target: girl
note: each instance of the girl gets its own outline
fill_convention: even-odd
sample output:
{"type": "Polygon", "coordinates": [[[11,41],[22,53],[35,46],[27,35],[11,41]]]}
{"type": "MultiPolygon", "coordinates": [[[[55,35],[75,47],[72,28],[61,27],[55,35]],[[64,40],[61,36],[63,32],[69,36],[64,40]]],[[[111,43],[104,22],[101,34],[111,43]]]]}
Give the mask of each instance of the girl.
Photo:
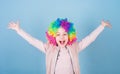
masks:
{"type": "Polygon", "coordinates": [[[80,74],[79,62],[78,57],[78,53],[82,50],[84,49],[93,42],[102,31],[103,31],[104,27],[111,27],[110,23],[105,21],[102,21],[100,26],[96,29],[89,35],[79,42],[75,41],[77,40],[76,36],[76,32],[74,28],[73,23],[70,22],[66,19],[60,19],[58,18],[57,20],[51,23],[49,27],[47,33],[46,31],[46,36],[48,40],[48,42],[47,43],[43,43],[43,42],[34,38],[20,28],[19,23],[20,22],[13,22],[9,23],[9,29],[15,30],[17,33],[32,45],[37,48],[41,51],[45,53],[46,55],[46,73],[49,74],[80,74]]]}

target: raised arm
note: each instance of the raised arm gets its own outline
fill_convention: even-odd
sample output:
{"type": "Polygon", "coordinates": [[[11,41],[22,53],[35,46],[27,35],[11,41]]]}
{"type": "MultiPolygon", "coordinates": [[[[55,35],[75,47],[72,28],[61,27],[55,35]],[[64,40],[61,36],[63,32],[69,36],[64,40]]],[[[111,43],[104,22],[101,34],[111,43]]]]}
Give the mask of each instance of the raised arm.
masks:
{"type": "Polygon", "coordinates": [[[30,35],[21,29],[19,25],[19,22],[10,22],[8,28],[14,30],[15,31],[23,38],[32,45],[37,48],[41,51],[45,53],[45,49],[44,44],[43,42],[39,40],[34,38],[30,35]]]}
{"type": "Polygon", "coordinates": [[[112,27],[109,22],[105,21],[101,21],[101,25],[98,27],[90,34],[79,42],[79,51],[83,50],[84,49],[94,41],[95,41],[95,40],[102,31],[103,31],[104,27],[107,27],[111,28],[112,27]]]}

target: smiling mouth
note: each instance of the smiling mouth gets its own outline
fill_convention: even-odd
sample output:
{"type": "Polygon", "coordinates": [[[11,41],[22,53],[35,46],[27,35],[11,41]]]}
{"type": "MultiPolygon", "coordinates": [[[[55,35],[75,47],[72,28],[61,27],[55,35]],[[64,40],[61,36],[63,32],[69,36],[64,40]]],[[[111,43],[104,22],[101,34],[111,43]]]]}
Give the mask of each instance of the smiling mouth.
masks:
{"type": "Polygon", "coordinates": [[[62,46],[65,42],[66,41],[59,41],[62,46]]]}

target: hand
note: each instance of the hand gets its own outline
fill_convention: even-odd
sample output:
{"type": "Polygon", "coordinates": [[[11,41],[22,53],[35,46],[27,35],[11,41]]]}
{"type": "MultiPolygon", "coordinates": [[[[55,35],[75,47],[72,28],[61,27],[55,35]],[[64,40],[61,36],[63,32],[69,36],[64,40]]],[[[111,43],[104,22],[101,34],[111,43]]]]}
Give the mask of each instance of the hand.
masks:
{"type": "Polygon", "coordinates": [[[19,31],[20,29],[19,22],[18,21],[16,22],[10,22],[8,26],[8,29],[13,29],[11,30],[19,31]]]}
{"type": "Polygon", "coordinates": [[[102,25],[105,27],[112,28],[111,24],[107,21],[102,20],[101,22],[101,26],[102,25]]]}

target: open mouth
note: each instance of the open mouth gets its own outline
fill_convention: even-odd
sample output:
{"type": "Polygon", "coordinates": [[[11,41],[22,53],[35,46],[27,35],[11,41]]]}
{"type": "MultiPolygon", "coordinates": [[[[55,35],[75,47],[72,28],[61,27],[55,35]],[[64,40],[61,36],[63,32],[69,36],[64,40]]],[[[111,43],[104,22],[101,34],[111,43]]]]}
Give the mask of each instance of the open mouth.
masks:
{"type": "Polygon", "coordinates": [[[58,42],[62,45],[65,44],[65,41],[60,41],[58,42]]]}

